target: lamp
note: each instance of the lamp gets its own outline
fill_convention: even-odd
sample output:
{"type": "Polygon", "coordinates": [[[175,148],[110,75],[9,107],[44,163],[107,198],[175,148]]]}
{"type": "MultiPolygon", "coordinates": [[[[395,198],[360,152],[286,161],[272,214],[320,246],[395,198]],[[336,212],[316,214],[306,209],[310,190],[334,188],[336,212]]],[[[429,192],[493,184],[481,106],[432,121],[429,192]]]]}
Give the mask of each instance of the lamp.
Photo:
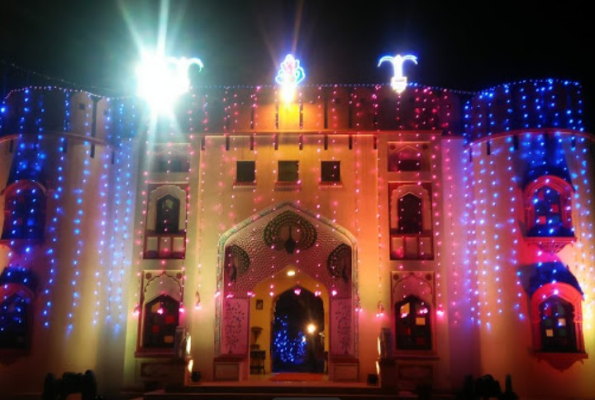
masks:
{"type": "Polygon", "coordinates": [[[384,307],[381,301],[379,301],[377,305],[377,312],[376,316],[379,317],[385,316],[384,315],[384,307]]]}

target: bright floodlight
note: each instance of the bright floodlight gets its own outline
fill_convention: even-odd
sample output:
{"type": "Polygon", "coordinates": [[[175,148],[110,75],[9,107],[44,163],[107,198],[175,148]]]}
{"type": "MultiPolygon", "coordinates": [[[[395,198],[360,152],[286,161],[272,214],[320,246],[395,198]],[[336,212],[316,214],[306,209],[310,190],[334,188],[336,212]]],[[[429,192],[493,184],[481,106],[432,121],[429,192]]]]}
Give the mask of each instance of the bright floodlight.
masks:
{"type": "Polygon", "coordinates": [[[188,74],[190,66],[196,64],[201,70],[203,67],[202,61],[197,58],[192,58],[188,59],[184,57],[180,58],[166,57],[155,54],[145,53],[137,71],[138,83],[138,95],[147,101],[152,111],[158,113],[163,113],[169,110],[178,97],[189,90],[190,84],[188,74]]]}

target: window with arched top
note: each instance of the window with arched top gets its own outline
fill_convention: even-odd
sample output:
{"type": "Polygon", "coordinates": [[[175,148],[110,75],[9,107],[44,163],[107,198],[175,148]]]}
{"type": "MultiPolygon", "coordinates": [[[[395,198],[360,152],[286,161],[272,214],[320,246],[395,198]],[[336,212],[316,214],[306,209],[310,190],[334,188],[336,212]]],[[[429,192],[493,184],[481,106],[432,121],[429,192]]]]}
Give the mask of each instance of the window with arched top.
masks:
{"type": "Polygon", "coordinates": [[[143,338],[143,342],[142,347],[149,348],[173,349],[176,329],[179,324],[179,314],[180,302],[167,295],[161,295],[145,304],[144,311],[143,338]]]}
{"type": "Polygon", "coordinates": [[[422,200],[414,194],[408,193],[398,199],[398,206],[399,210],[398,219],[398,231],[401,233],[420,234],[423,230],[422,209],[422,200]]]}
{"type": "Polygon", "coordinates": [[[574,323],[574,306],[569,302],[557,296],[552,296],[543,301],[539,306],[541,346],[541,351],[566,352],[572,352],[577,351],[577,347],[574,323]]]}
{"type": "Polygon", "coordinates": [[[149,198],[147,214],[147,221],[145,229],[145,236],[144,259],[167,259],[174,258],[181,259],[185,257],[187,197],[188,186],[184,185],[178,185],[166,184],[164,185],[151,185],[149,188],[149,198]]]}
{"type": "Polygon", "coordinates": [[[564,232],[565,225],[569,225],[570,213],[564,212],[566,204],[562,205],[562,197],[556,189],[548,185],[544,185],[535,191],[531,200],[533,204],[533,216],[532,227],[529,233],[534,236],[549,236],[556,235],[567,236],[570,232],[564,232]]]}
{"type": "Polygon", "coordinates": [[[432,350],[431,306],[428,303],[415,296],[409,296],[397,303],[396,302],[394,312],[396,324],[395,330],[396,334],[396,350],[432,350]]]}
{"type": "Polygon", "coordinates": [[[567,181],[556,176],[546,175],[536,179],[527,186],[524,191],[524,197],[526,216],[526,237],[529,242],[537,244],[543,249],[549,252],[556,252],[575,239],[572,221],[572,211],[571,200],[573,188],[567,181]]]}
{"type": "Polygon", "coordinates": [[[546,361],[559,370],[567,369],[575,362],[587,358],[585,351],[582,324],[582,293],[571,284],[553,281],[545,284],[538,288],[531,296],[531,316],[533,335],[533,347],[535,356],[546,361]]]}
{"type": "Polygon", "coordinates": [[[156,221],[156,233],[176,233],[179,231],[180,203],[179,199],[171,195],[167,195],[157,200],[156,221]]]}
{"type": "Polygon", "coordinates": [[[424,172],[430,170],[430,148],[429,143],[403,142],[389,142],[388,147],[388,172],[424,172]]]}
{"type": "Polygon", "coordinates": [[[26,239],[39,240],[43,239],[45,223],[46,193],[44,188],[35,182],[29,181],[20,181],[7,188],[5,192],[4,213],[4,221],[2,235],[2,239],[26,239]]]}
{"type": "Polygon", "coordinates": [[[418,184],[394,182],[389,184],[389,199],[390,211],[389,215],[390,229],[390,248],[391,259],[433,259],[431,200],[431,184],[427,183],[418,184]]]}
{"type": "Polygon", "coordinates": [[[397,171],[421,171],[421,153],[417,150],[410,147],[406,147],[397,153],[397,171]]]}

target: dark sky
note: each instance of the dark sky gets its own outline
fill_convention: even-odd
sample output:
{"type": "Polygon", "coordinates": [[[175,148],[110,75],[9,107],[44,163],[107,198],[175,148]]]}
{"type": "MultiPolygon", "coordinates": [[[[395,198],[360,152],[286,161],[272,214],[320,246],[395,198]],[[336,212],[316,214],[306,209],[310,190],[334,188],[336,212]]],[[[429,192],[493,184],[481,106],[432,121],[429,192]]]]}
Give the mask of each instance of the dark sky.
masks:
{"type": "MultiPolygon", "coordinates": [[[[530,2],[485,1],[462,2],[437,1],[315,0],[170,0],[167,21],[167,53],[176,56],[199,57],[206,66],[195,82],[198,86],[272,84],[277,65],[287,53],[294,52],[306,70],[307,83],[384,83],[389,81],[393,69],[387,65],[377,68],[378,59],[383,55],[416,54],[419,65],[404,64],[409,81],[432,86],[464,90],[479,90],[503,83],[536,78],[558,78],[582,82],[589,109],[594,109],[590,99],[595,97],[595,19],[588,1],[530,2]]],[[[125,95],[133,93],[135,64],[139,56],[138,41],[147,46],[155,45],[159,24],[160,0],[0,0],[0,59],[6,88],[26,81],[33,83],[59,84],[60,79],[102,94],[125,95]]]]}

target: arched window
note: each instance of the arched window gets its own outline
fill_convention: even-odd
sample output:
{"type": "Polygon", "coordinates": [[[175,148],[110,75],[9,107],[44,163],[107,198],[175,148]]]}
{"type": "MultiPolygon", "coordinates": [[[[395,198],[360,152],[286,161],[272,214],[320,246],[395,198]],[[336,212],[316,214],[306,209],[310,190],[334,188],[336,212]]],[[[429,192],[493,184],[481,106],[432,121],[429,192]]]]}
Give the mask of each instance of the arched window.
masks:
{"type": "Polygon", "coordinates": [[[562,221],[561,204],[560,193],[551,187],[547,186],[543,186],[535,192],[533,199],[535,217],[532,233],[537,236],[548,236],[553,235],[562,230],[563,226],[562,221]]]}
{"type": "Polygon", "coordinates": [[[146,304],[144,311],[143,348],[163,348],[168,349],[174,347],[175,330],[179,324],[179,309],[180,305],[178,301],[167,295],[161,295],[146,304]]]}
{"type": "Polygon", "coordinates": [[[433,252],[432,216],[431,207],[431,184],[422,183],[421,185],[409,183],[391,182],[389,186],[389,199],[390,209],[389,213],[390,229],[390,249],[391,259],[433,259],[433,252]]]}
{"type": "Polygon", "coordinates": [[[540,328],[542,351],[551,352],[573,352],[577,351],[577,347],[574,323],[574,308],[572,304],[557,296],[552,296],[543,301],[539,306],[540,324],[540,328]]]}
{"type": "Polygon", "coordinates": [[[28,334],[29,336],[29,299],[17,292],[9,296],[0,303],[0,349],[26,349],[29,345],[28,334]]]}
{"type": "Polygon", "coordinates": [[[525,189],[525,193],[527,236],[532,237],[573,237],[574,233],[572,225],[571,214],[571,198],[572,188],[568,182],[556,176],[542,176],[534,181],[525,189]]]}
{"type": "MultiPolygon", "coordinates": [[[[585,351],[582,323],[582,293],[575,279],[563,270],[555,268],[552,272],[557,271],[556,276],[558,280],[552,282],[551,276],[547,277],[550,283],[543,284],[531,294],[531,316],[533,335],[533,345],[535,357],[546,361],[559,370],[564,370],[571,367],[574,362],[583,360],[588,357],[585,351]]],[[[542,273],[541,279],[547,276],[542,273]]]]}
{"type": "Polygon", "coordinates": [[[149,199],[147,213],[147,222],[145,230],[145,237],[144,258],[151,259],[159,258],[163,259],[176,258],[181,259],[185,257],[186,232],[186,222],[187,194],[188,186],[184,185],[157,184],[149,186],[149,199]]]}
{"type": "Polygon", "coordinates": [[[397,171],[421,171],[421,155],[420,151],[415,149],[411,147],[406,147],[397,153],[397,171]]]}
{"type": "Polygon", "coordinates": [[[399,210],[398,217],[398,233],[415,234],[419,234],[423,231],[422,208],[422,200],[418,197],[410,193],[409,193],[398,199],[398,206],[399,210]]]}
{"type": "Polygon", "coordinates": [[[388,172],[408,172],[429,171],[429,147],[427,143],[401,143],[391,142],[388,146],[388,172]]]}
{"type": "Polygon", "coordinates": [[[4,214],[4,224],[2,234],[2,239],[42,239],[45,225],[45,208],[46,204],[45,193],[42,187],[35,182],[27,181],[19,181],[8,188],[5,195],[4,214]]]}
{"type": "Polygon", "coordinates": [[[157,200],[156,221],[156,233],[177,233],[179,230],[180,202],[177,198],[171,195],[167,195],[157,200]]]}
{"type": "Polygon", "coordinates": [[[396,346],[397,350],[432,350],[431,320],[431,314],[430,305],[422,300],[415,296],[408,296],[403,300],[395,304],[396,336],[396,346]]]}

